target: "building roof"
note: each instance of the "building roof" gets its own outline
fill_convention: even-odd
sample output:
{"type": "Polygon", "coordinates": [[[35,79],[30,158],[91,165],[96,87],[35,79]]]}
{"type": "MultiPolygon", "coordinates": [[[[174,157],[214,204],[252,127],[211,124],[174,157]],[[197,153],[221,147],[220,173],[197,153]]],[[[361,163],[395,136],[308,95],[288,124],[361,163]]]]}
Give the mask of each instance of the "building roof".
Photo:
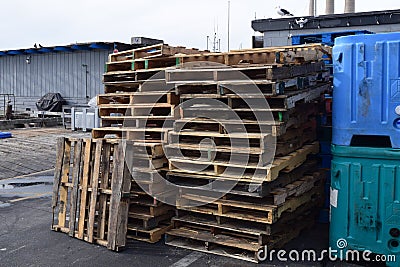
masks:
{"type": "Polygon", "coordinates": [[[117,42],[92,42],[90,43],[78,43],[67,45],[58,46],[42,47],[35,48],[33,47],[24,49],[6,50],[0,51],[0,56],[15,55],[41,54],[46,53],[65,52],[69,52],[97,50],[108,50],[117,49],[121,51],[129,49],[137,48],[137,45],[133,45],[117,42]]]}
{"type": "Polygon", "coordinates": [[[377,25],[392,24],[400,24],[400,9],[395,10],[375,11],[369,12],[351,13],[339,14],[323,15],[315,17],[311,16],[297,17],[289,17],[274,19],[273,18],[256,20],[252,21],[252,27],[255,31],[262,32],[286,30],[307,29],[333,28],[355,26],[377,25]],[[301,26],[298,22],[301,21],[302,17],[304,22],[306,20],[308,21],[301,26]]]}

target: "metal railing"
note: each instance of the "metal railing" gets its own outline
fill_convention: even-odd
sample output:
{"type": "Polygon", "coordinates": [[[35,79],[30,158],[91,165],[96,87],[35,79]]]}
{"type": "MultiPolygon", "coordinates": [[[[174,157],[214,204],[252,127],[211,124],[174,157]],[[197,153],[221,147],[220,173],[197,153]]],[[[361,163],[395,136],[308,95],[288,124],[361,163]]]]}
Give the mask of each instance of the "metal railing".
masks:
{"type": "Polygon", "coordinates": [[[2,106],[2,112],[0,112],[0,116],[5,116],[5,114],[8,102],[11,101],[13,105],[13,111],[17,110],[16,109],[16,98],[14,94],[0,94],[0,101],[2,101],[2,105],[0,105],[1,108],[2,106]]]}

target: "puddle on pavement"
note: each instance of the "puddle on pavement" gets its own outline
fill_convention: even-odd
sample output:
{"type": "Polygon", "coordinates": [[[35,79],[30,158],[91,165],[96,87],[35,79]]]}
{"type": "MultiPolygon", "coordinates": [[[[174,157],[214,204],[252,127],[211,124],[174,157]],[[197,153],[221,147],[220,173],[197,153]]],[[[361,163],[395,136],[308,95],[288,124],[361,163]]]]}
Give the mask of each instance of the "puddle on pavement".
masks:
{"type": "Polygon", "coordinates": [[[38,185],[52,185],[52,183],[50,182],[31,182],[29,183],[16,183],[0,184],[0,190],[15,189],[13,188],[28,187],[38,185]]]}
{"type": "Polygon", "coordinates": [[[6,180],[2,181],[0,179],[0,197],[4,197],[8,198],[15,197],[28,197],[43,194],[52,191],[53,176],[38,176],[34,177],[30,177],[11,179],[6,180]]]}

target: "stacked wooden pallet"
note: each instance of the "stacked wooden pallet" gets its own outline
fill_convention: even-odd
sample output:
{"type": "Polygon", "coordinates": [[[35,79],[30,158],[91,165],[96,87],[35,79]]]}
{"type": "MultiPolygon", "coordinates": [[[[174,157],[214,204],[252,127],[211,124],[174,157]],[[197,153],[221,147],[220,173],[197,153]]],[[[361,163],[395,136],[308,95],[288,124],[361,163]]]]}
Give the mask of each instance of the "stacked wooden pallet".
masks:
{"type": "Polygon", "coordinates": [[[170,227],[171,219],[175,214],[174,207],[162,203],[157,197],[162,193],[165,197],[165,186],[162,182],[166,173],[160,170],[168,165],[162,145],[166,143],[167,133],[172,128],[172,124],[176,117],[175,108],[179,103],[179,99],[174,92],[168,92],[164,72],[156,73],[155,68],[166,66],[168,59],[178,53],[201,53],[197,50],[160,44],[152,46],[114,54],[110,55],[107,65],[107,71],[104,76],[105,94],[97,95],[97,100],[102,127],[92,131],[93,138],[124,138],[129,141],[125,150],[126,161],[132,176],[132,181],[128,228],[128,238],[136,239],[153,243],[159,241],[161,237],[170,227]]]}
{"type": "MultiPolygon", "coordinates": [[[[182,187],[177,202],[177,216],[173,220],[173,228],[167,234],[167,244],[175,246],[257,262],[257,252],[267,244],[269,248],[280,247],[298,235],[303,229],[312,225],[315,209],[322,201],[324,174],[316,168],[317,164],[308,157],[319,152],[319,146],[316,137],[316,122],[317,108],[315,103],[323,93],[330,88],[329,76],[318,53],[320,45],[304,52],[302,60],[292,61],[287,60],[284,64],[276,64],[282,50],[276,49],[274,61],[270,63],[268,55],[274,50],[267,50],[265,55],[255,56],[251,51],[229,54],[228,59],[234,58],[233,69],[211,64],[204,68],[198,68],[199,64],[190,64],[181,68],[166,70],[166,80],[168,84],[173,84],[181,101],[181,118],[175,121],[174,130],[169,133],[166,149],[169,165],[168,180],[182,187]],[[224,197],[219,198],[220,194],[230,186],[234,187],[224,197]],[[255,83],[259,90],[253,90],[255,83]],[[252,54],[251,61],[246,58],[252,54]]],[[[286,54],[290,54],[290,49],[286,48],[286,54]]]]}

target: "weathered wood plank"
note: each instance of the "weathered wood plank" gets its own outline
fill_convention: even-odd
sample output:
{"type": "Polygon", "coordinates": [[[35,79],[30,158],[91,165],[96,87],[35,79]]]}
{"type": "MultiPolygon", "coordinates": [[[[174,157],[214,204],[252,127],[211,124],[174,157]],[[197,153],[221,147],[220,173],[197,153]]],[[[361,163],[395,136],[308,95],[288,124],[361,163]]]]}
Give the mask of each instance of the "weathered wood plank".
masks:
{"type": "Polygon", "coordinates": [[[58,200],[58,196],[62,174],[63,158],[63,154],[65,142],[65,138],[58,138],[56,152],[57,150],[56,164],[54,174],[53,192],[52,199],[52,228],[54,227],[55,219],[55,211],[57,206],[58,200]]]}
{"type": "Polygon", "coordinates": [[[101,157],[103,145],[103,141],[101,141],[96,143],[96,149],[94,161],[94,168],[92,180],[91,185],[92,186],[91,199],[89,209],[88,230],[88,241],[89,243],[93,243],[94,239],[94,227],[96,211],[97,198],[99,185],[99,181],[101,162],[101,157]]]}
{"type": "Polygon", "coordinates": [[[83,164],[83,174],[81,184],[81,188],[80,209],[78,223],[78,233],[77,238],[82,239],[84,238],[84,231],[85,227],[87,203],[88,189],[88,182],[89,178],[92,173],[90,169],[91,156],[92,152],[92,144],[90,139],[86,139],[85,142],[84,156],[83,157],[84,159],[83,164]]]}
{"type": "Polygon", "coordinates": [[[78,186],[80,178],[81,168],[82,145],[82,140],[80,140],[75,143],[74,154],[73,166],[72,181],[73,187],[71,192],[70,205],[70,216],[69,227],[70,231],[69,232],[69,236],[74,237],[76,224],[78,197],[78,192],[79,186],[78,186]]]}
{"type": "MultiPolygon", "coordinates": [[[[62,186],[60,187],[59,202],[58,227],[65,227],[66,225],[67,202],[68,194],[68,190],[66,187],[62,186]]],[[[70,164],[71,150],[71,142],[68,140],[66,140],[65,143],[63,166],[62,174],[61,183],[68,183],[69,179],[70,164]]]]}

